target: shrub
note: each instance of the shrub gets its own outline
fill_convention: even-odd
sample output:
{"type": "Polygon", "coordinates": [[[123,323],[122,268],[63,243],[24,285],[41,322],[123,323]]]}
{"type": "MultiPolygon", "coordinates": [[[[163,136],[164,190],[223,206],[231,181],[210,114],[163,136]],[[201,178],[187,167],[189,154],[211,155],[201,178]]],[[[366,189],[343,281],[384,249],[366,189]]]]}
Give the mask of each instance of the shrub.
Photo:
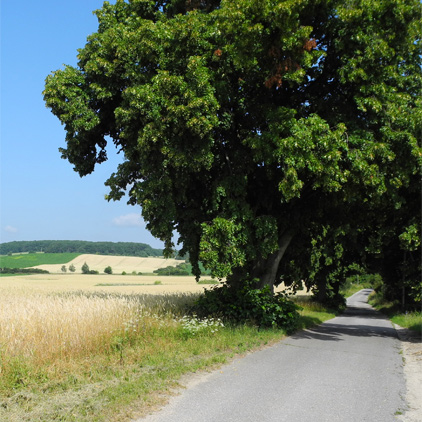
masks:
{"type": "Polygon", "coordinates": [[[153,271],[153,273],[157,274],[158,275],[190,275],[190,272],[186,263],[181,263],[174,267],[175,266],[168,266],[164,268],[160,268],[153,271]]]}
{"type": "Polygon", "coordinates": [[[1,267],[0,270],[0,274],[49,274],[49,271],[36,268],[15,268],[1,267]]]}
{"type": "Polygon", "coordinates": [[[85,262],[81,268],[83,274],[88,274],[89,272],[89,267],[86,262],[85,262]]]}
{"type": "Polygon", "coordinates": [[[104,273],[108,274],[112,274],[112,270],[111,266],[107,266],[104,270],[104,273]]]}
{"type": "Polygon", "coordinates": [[[247,281],[242,288],[236,289],[226,284],[220,287],[216,287],[205,291],[203,295],[199,297],[192,310],[201,317],[210,316],[220,317],[224,319],[239,323],[249,322],[262,327],[279,327],[284,329],[289,333],[294,331],[300,314],[296,311],[300,308],[290,300],[282,293],[273,294],[267,286],[261,289],[253,288],[254,282],[247,281]]]}

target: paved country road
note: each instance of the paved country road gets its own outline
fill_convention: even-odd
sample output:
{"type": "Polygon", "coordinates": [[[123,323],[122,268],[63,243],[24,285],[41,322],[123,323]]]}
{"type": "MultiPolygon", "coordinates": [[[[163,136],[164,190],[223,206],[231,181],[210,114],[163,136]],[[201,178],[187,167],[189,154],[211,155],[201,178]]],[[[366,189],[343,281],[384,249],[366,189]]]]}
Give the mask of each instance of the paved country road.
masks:
{"type": "Polygon", "coordinates": [[[273,346],[238,359],[216,371],[204,376],[177,396],[172,398],[167,406],[157,413],[139,421],[146,422],[349,422],[384,422],[397,421],[395,414],[405,410],[405,385],[400,345],[396,332],[389,321],[370,307],[366,302],[371,290],[365,289],[349,298],[346,313],[311,329],[305,330],[285,339],[273,346]]]}

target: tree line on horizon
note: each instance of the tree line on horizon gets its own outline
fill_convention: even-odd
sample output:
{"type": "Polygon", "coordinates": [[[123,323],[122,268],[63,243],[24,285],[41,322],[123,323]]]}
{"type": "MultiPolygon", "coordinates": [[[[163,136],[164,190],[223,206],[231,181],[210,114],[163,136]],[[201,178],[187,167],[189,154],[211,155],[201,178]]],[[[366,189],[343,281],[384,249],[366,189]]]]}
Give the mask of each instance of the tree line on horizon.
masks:
{"type": "Polygon", "coordinates": [[[26,253],[33,252],[56,253],[70,253],[93,254],[110,255],[133,256],[142,257],[159,256],[163,256],[163,250],[154,248],[149,245],[143,243],[123,242],[99,242],[81,241],[59,240],[47,240],[43,241],[15,241],[0,244],[0,255],[6,255],[12,253],[26,253]]]}

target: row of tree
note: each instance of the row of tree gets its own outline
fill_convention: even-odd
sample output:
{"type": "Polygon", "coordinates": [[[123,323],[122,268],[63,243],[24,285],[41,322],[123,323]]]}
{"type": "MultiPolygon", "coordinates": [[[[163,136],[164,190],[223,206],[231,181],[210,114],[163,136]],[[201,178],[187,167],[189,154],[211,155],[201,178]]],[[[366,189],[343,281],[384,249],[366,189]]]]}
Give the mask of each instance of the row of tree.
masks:
{"type": "Polygon", "coordinates": [[[189,264],[185,263],[181,263],[176,266],[169,266],[162,268],[157,269],[153,271],[155,274],[160,275],[184,275],[186,276],[191,275],[190,268],[189,264]]]}
{"type": "Polygon", "coordinates": [[[34,252],[57,253],[70,253],[93,254],[109,255],[132,256],[142,257],[159,256],[163,255],[163,249],[155,249],[148,245],[143,243],[121,242],[97,242],[81,241],[59,240],[46,240],[42,241],[18,241],[3,243],[0,244],[0,255],[6,255],[12,253],[34,252]]]}
{"type": "Polygon", "coordinates": [[[0,267],[0,274],[47,274],[50,272],[49,271],[36,268],[16,268],[0,267]]]}

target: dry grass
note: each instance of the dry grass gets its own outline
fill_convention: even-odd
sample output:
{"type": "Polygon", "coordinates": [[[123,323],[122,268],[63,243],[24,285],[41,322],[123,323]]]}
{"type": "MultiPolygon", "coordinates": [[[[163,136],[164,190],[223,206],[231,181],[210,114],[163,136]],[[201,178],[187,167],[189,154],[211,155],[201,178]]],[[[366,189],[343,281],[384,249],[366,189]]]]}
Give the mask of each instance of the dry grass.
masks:
{"type": "MultiPolygon", "coordinates": [[[[156,294],[161,295],[175,293],[201,293],[206,289],[214,287],[212,284],[197,284],[194,276],[160,276],[156,275],[150,276],[114,275],[90,275],[62,273],[63,274],[44,274],[26,275],[0,278],[0,293],[2,288],[15,288],[30,289],[39,292],[68,292],[82,290],[92,292],[100,292],[130,294],[156,294]],[[162,282],[159,284],[154,284],[158,281],[162,282]]],[[[286,288],[282,284],[276,288],[276,291],[282,291],[286,288]]],[[[311,295],[303,290],[300,295],[311,295]]]]}
{"type": "Polygon", "coordinates": [[[176,314],[190,296],[185,294],[169,297],[165,295],[131,295],[100,293],[74,292],[48,294],[29,290],[3,288],[0,304],[0,341],[3,358],[21,356],[36,364],[83,357],[95,353],[105,353],[104,348],[113,343],[113,338],[124,334],[124,330],[142,317],[144,325],[150,323],[151,315],[157,313],[163,317],[176,314]]]}
{"type": "Polygon", "coordinates": [[[110,337],[111,333],[121,327],[132,311],[129,305],[120,299],[92,298],[80,296],[50,296],[40,293],[22,293],[18,291],[3,291],[0,313],[0,341],[3,345],[3,355],[8,356],[23,356],[30,359],[37,364],[57,359],[64,359],[74,356],[87,355],[97,349],[100,344],[104,344],[104,337],[110,337]]]}
{"type": "Polygon", "coordinates": [[[260,330],[250,326],[229,327],[210,327],[211,319],[206,325],[182,317],[186,306],[205,287],[196,284],[193,277],[161,277],[163,285],[153,285],[157,277],[75,275],[71,274],[51,275],[0,277],[0,420],[15,422],[52,422],[58,420],[72,422],[126,421],[147,412],[158,403],[165,392],[174,385],[181,375],[222,363],[233,355],[280,339],[284,333],[280,330],[260,330]],[[133,284],[128,286],[97,286],[105,283],[133,284]],[[141,286],[134,286],[135,282],[145,284],[141,286]],[[145,293],[148,289],[155,294],[145,293]]]}
{"type": "Polygon", "coordinates": [[[197,284],[193,276],[136,276],[128,275],[124,276],[120,275],[94,275],[68,274],[42,274],[6,277],[0,278],[0,292],[2,288],[14,288],[30,289],[39,292],[69,292],[82,290],[89,292],[117,293],[128,294],[156,294],[160,295],[174,293],[198,293],[203,292],[204,288],[208,288],[212,285],[201,285],[197,284]],[[158,280],[162,284],[155,284],[158,280]]]}

